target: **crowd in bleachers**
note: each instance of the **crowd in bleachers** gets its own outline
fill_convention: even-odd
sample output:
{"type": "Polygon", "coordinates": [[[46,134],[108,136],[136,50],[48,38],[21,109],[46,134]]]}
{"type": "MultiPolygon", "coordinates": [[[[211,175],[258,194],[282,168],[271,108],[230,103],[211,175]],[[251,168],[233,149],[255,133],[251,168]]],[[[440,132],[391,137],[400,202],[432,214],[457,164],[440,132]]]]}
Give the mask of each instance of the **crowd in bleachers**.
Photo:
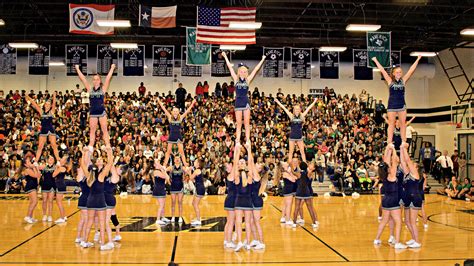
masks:
{"type": "MultiPolygon", "coordinates": [[[[323,182],[324,178],[330,178],[338,189],[370,190],[377,179],[377,167],[385,141],[385,124],[382,118],[385,108],[381,102],[369,110],[366,91],[358,95],[337,95],[333,89],[324,88],[324,92],[307,116],[304,128],[305,155],[308,160],[315,160],[317,167],[317,181],[323,182]]],[[[175,93],[162,94],[147,92],[145,87],[141,84],[139,92],[108,93],[106,103],[111,143],[119,165],[126,165],[119,187],[122,192],[137,193],[150,193],[153,185],[150,174],[153,159],[163,159],[166,151],[166,143],[169,132],[167,119],[156,101],[161,99],[168,107],[177,106],[183,110],[192,102],[192,95],[180,85],[175,93]]],[[[210,89],[208,83],[199,83],[194,92],[199,101],[183,124],[184,148],[189,164],[200,157],[204,162],[207,194],[221,194],[225,192],[225,176],[227,175],[235,141],[235,119],[233,109],[233,83],[216,84],[215,89],[210,89]]],[[[256,88],[250,93],[252,106],[251,119],[251,140],[253,152],[258,161],[265,164],[265,173],[269,179],[269,190],[277,194],[281,175],[279,161],[284,159],[288,151],[289,118],[274,101],[276,97],[290,110],[293,105],[299,104],[305,109],[313,100],[307,95],[283,94],[281,88],[276,95],[262,93],[256,88]]],[[[6,182],[9,192],[20,192],[22,183],[17,170],[26,151],[36,149],[41,119],[23,97],[27,94],[41,104],[51,99],[51,91],[39,92],[11,91],[1,95],[0,108],[2,122],[0,126],[0,156],[2,160],[0,167],[0,178],[6,182]]],[[[75,169],[83,146],[88,144],[88,94],[78,86],[74,91],[58,92],[56,113],[54,119],[60,153],[70,153],[68,170],[71,176],[75,175],[75,169]]],[[[185,185],[187,191],[193,191],[192,182],[185,185]]],[[[52,151],[46,147],[43,158],[52,151]]],[[[95,144],[99,148],[104,144],[99,142],[95,144]]],[[[300,153],[296,149],[295,156],[300,153]]]]}

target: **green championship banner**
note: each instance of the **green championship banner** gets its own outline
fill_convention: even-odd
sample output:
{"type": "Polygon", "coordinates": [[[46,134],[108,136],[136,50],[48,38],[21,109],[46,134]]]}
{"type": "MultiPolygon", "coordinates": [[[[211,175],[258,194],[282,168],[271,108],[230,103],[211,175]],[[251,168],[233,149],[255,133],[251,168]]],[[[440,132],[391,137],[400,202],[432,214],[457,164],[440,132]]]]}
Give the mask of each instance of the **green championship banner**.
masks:
{"type": "Polygon", "coordinates": [[[376,57],[380,64],[385,68],[391,68],[391,32],[367,32],[367,39],[368,67],[376,68],[375,63],[370,58],[376,57]]]}
{"type": "Polygon", "coordinates": [[[196,40],[196,27],[186,27],[186,46],[187,48],[186,65],[211,65],[211,44],[197,43],[196,40]]]}

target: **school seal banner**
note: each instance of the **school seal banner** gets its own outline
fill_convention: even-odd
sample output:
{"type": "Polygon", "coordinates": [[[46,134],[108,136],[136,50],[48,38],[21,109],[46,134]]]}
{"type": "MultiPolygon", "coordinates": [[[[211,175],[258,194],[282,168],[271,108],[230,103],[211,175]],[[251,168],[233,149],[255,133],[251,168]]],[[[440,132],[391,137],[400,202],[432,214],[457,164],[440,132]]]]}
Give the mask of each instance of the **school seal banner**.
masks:
{"type": "Polygon", "coordinates": [[[88,47],[89,46],[80,44],[81,45],[66,45],[66,75],[69,76],[76,76],[77,74],[75,67],[75,65],[79,65],[80,67],[81,72],[85,75],[87,75],[88,50],[88,47]]]}
{"type": "Polygon", "coordinates": [[[117,77],[118,69],[118,53],[117,49],[113,48],[109,45],[97,45],[97,73],[101,75],[107,75],[110,69],[112,64],[114,64],[117,66],[114,71],[113,75],[117,77]]]}
{"type": "Polygon", "coordinates": [[[97,20],[114,20],[115,5],[82,4],[69,4],[69,20],[70,24],[69,31],[70,33],[79,34],[104,35],[109,35],[114,34],[114,27],[101,27],[97,25],[97,20]]]}
{"type": "Polygon", "coordinates": [[[274,48],[264,47],[263,49],[263,53],[266,57],[266,61],[265,59],[263,66],[262,74],[264,78],[283,78],[284,62],[284,48],[274,48]]]}
{"type": "Polygon", "coordinates": [[[376,57],[379,62],[384,68],[388,68],[392,65],[390,64],[391,46],[391,32],[367,32],[367,37],[368,67],[372,68],[376,68],[375,63],[370,59],[376,57]]]}
{"type": "Polygon", "coordinates": [[[16,74],[17,54],[17,49],[9,46],[8,44],[4,44],[0,45],[0,74],[16,74]]]}
{"type": "Polygon", "coordinates": [[[298,79],[311,79],[311,63],[312,63],[311,59],[312,49],[310,48],[291,48],[291,78],[298,79]]]}

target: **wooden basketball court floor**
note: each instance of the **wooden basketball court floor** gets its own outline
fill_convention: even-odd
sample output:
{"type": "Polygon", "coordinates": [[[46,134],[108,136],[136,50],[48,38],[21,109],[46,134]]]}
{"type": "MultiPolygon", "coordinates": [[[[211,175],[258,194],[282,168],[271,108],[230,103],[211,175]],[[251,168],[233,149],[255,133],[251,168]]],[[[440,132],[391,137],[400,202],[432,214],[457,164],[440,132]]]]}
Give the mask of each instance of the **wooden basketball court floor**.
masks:
{"type": "MultiPolygon", "coordinates": [[[[80,215],[76,207],[78,198],[71,195],[64,201],[69,219],[67,224],[58,225],[40,222],[30,225],[23,222],[28,202],[26,195],[1,195],[0,200],[0,224],[1,228],[0,241],[0,264],[21,265],[94,265],[101,264],[124,265],[166,265],[171,262],[181,265],[261,264],[268,265],[452,265],[474,257],[474,218],[473,203],[452,200],[436,195],[427,195],[427,210],[429,217],[429,227],[426,231],[419,221],[422,249],[397,251],[387,245],[388,227],[383,234],[383,244],[379,247],[374,247],[373,242],[378,224],[377,217],[378,196],[374,195],[362,196],[358,199],[333,197],[328,199],[320,197],[314,199],[321,227],[314,231],[309,223],[309,214],[305,213],[306,225],[293,229],[280,225],[282,197],[269,197],[265,202],[262,221],[266,246],[266,251],[243,251],[236,253],[223,249],[223,229],[225,222],[225,212],[223,208],[224,196],[206,196],[202,202],[203,227],[191,228],[188,224],[194,216],[191,204],[192,196],[185,196],[184,206],[185,224],[158,228],[154,224],[157,207],[156,202],[151,196],[130,195],[123,198],[117,197],[119,219],[123,227],[123,240],[114,250],[102,252],[96,247],[89,249],[82,249],[74,243],[77,223],[80,215]]],[[[37,219],[41,219],[41,201],[34,213],[37,219]]],[[[410,239],[408,231],[403,227],[402,238],[405,242],[410,239]]],[[[170,214],[169,197],[167,197],[166,216],[170,214]]],[[[57,209],[54,205],[53,219],[59,218],[57,209]]]]}

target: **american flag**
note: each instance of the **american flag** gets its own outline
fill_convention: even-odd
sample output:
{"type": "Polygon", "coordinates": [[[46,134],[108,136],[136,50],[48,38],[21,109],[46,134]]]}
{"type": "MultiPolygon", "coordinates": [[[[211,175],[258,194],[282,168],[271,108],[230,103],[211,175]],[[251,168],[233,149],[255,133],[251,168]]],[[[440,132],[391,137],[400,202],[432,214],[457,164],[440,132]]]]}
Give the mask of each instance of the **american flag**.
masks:
{"type": "Polygon", "coordinates": [[[256,44],[255,29],[233,29],[229,28],[229,23],[233,21],[240,22],[255,22],[256,12],[255,6],[250,8],[240,7],[217,8],[201,7],[197,6],[197,42],[201,43],[216,44],[228,44],[237,45],[256,44]]]}

